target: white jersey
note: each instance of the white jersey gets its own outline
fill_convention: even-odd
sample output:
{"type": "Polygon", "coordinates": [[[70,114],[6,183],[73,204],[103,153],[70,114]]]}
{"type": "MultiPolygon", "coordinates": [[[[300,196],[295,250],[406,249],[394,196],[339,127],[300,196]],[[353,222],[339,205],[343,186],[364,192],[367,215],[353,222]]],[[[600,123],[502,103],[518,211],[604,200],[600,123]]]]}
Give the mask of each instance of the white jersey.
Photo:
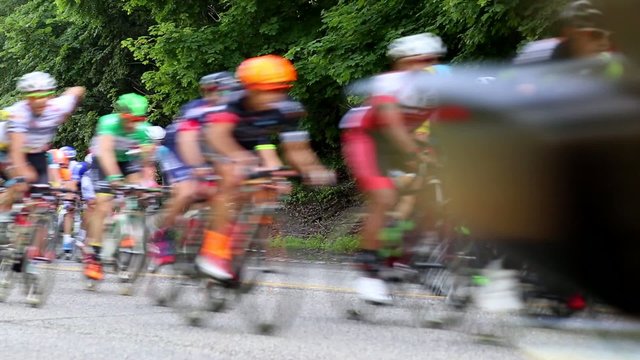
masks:
{"type": "Polygon", "coordinates": [[[371,95],[375,97],[378,96],[393,96],[398,102],[402,106],[413,108],[430,108],[436,106],[437,102],[437,97],[435,91],[431,88],[429,83],[432,78],[428,72],[421,71],[402,71],[385,73],[375,76],[371,79],[371,95]]]}
{"type": "Polygon", "coordinates": [[[24,147],[26,152],[46,150],[55,137],[57,129],[74,109],[78,101],[78,97],[71,95],[64,95],[49,100],[41,115],[37,117],[34,116],[26,100],[20,101],[4,110],[8,113],[9,121],[7,132],[24,133],[26,137],[24,147]]]}

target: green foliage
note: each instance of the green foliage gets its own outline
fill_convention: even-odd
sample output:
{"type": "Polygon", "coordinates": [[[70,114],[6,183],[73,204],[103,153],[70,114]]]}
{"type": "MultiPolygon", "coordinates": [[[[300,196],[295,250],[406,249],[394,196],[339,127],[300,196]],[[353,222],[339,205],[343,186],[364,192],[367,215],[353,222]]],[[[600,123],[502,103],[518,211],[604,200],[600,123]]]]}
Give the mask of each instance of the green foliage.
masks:
{"type": "Polygon", "coordinates": [[[273,238],[270,242],[270,247],[278,249],[286,249],[291,251],[302,250],[324,252],[330,252],[336,254],[342,254],[353,253],[359,249],[360,242],[358,236],[343,236],[330,241],[326,238],[321,236],[313,236],[306,238],[291,236],[280,236],[273,238]]]}
{"type": "Polygon", "coordinates": [[[303,124],[311,131],[315,148],[334,165],[340,165],[337,121],[352,104],[346,101],[342,90],[349,82],[383,70],[388,66],[385,49],[390,40],[399,36],[428,31],[441,35],[450,49],[448,58],[454,62],[503,58],[512,54],[523,41],[541,36],[545,32],[561,2],[550,0],[211,0],[132,0],[110,1],[70,0],[0,0],[0,50],[2,78],[0,82],[0,105],[7,105],[15,99],[14,84],[16,78],[26,72],[40,70],[52,72],[63,86],[84,85],[89,91],[82,108],[60,131],[57,142],[86,148],[97,115],[110,112],[112,102],[119,93],[134,91],[146,94],[151,101],[151,121],[163,125],[168,124],[182,104],[197,96],[197,80],[206,73],[234,69],[244,58],[267,53],[283,54],[293,60],[299,71],[299,79],[291,94],[306,105],[309,115],[303,124]]]}

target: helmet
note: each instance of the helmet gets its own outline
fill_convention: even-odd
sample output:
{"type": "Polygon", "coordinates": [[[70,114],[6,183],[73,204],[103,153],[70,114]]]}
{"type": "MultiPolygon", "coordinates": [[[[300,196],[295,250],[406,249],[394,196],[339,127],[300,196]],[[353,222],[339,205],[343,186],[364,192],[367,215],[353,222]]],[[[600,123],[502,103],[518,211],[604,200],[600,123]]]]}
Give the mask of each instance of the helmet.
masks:
{"type": "Polygon", "coordinates": [[[162,127],[158,126],[149,126],[145,131],[146,134],[150,139],[158,141],[164,139],[166,132],[162,127]]]}
{"type": "Polygon", "coordinates": [[[564,22],[566,25],[578,28],[595,28],[600,29],[604,28],[603,23],[603,13],[599,10],[595,8],[589,0],[577,0],[568,4],[560,14],[560,20],[564,22]]]}
{"type": "Polygon", "coordinates": [[[76,155],[77,157],[77,153],[76,149],[70,146],[65,146],[58,149],[63,153],[66,158],[71,159],[75,159],[76,155]]]}
{"type": "Polygon", "coordinates": [[[51,91],[56,89],[57,85],[56,81],[50,74],[43,72],[32,72],[22,76],[17,83],[17,90],[23,93],[39,91],[51,91]]]}
{"type": "Polygon", "coordinates": [[[226,72],[219,72],[206,75],[201,78],[199,82],[199,85],[204,88],[209,88],[215,90],[232,90],[238,87],[238,82],[233,73],[224,71],[226,72]]]}
{"type": "Polygon", "coordinates": [[[291,88],[291,83],[297,80],[297,73],[295,68],[291,62],[283,57],[275,55],[265,55],[244,60],[239,66],[236,72],[237,77],[243,85],[249,89],[262,90],[273,90],[291,88]]]}
{"type": "Polygon", "coordinates": [[[443,56],[447,50],[440,37],[430,33],[423,33],[399,38],[391,42],[386,53],[391,59],[396,60],[407,57],[426,55],[443,56]]]}
{"type": "Polygon", "coordinates": [[[146,115],[148,108],[148,103],[147,99],[143,96],[138,94],[133,93],[129,93],[120,96],[116,102],[116,107],[119,112],[128,113],[134,116],[142,116],[146,115]]]}
{"type": "Polygon", "coordinates": [[[89,163],[87,164],[92,164],[93,160],[93,155],[91,153],[87,154],[84,158],[84,162],[89,163]]]}

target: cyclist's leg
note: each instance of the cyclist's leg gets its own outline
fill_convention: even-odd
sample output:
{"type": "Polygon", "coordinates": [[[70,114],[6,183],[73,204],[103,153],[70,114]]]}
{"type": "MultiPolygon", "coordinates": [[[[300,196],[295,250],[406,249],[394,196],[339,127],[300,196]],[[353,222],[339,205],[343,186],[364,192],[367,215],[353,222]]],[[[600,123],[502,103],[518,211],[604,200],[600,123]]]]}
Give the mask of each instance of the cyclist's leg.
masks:
{"type": "Polygon", "coordinates": [[[381,246],[380,235],[385,226],[387,218],[387,212],[391,210],[397,201],[397,194],[393,181],[384,175],[378,162],[378,146],[375,139],[363,131],[355,131],[343,134],[343,151],[346,164],[350,169],[360,189],[366,194],[367,208],[368,213],[361,231],[361,249],[356,258],[356,262],[362,266],[363,274],[356,285],[358,293],[365,300],[380,303],[390,303],[391,299],[386,283],[377,277],[380,262],[378,252],[381,246]]]}
{"type": "Polygon", "coordinates": [[[65,200],[63,206],[65,213],[63,219],[63,248],[64,252],[68,254],[71,253],[73,246],[73,240],[72,236],[75,214],[75,203],[71,200],[65,200]]]}
{"type": "Polygon", "coordinates": [[[223,161],[218,161],[215,166],[216,172],[221,178],[218,185],[218,191],[212,202],[214,211],[212,211],[209,225],[206,230],[199,256],[196,259],[196,263],[202,271],[211,276],[223,280],[232,279],[234,275],[231,268],[232,252],[232,220],[234,208],[240,206],[239,202],[240,198],[237,195],[238,189],[235,177],[235,170],[234,165],[223,161]]]}
{"type": "Polygon", "coordinates": [[[158,230],[153,234],[152,238],[158,250],[158,256],[157,261],[161,264],[174,261],[174,256],[172,242],[175,240],[170,231],[176,224],[178,219],[185,211],[192,202],[197,191],[197,182],[192,179],[192,175],[189,168],[185,167],[180,171],[171,171],[167,179],[170,179],[172,191],[169,199],[164,206],[164,210],[157,222],[158,230]]]}

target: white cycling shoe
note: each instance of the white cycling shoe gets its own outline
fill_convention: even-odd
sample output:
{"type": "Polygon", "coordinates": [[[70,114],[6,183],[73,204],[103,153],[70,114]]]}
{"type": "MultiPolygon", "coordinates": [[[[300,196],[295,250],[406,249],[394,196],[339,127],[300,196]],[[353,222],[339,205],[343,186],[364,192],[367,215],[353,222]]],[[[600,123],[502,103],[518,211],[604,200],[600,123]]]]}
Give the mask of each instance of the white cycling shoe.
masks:
{"type": "Polygon", "coordinates": [[[379,305],[391,305],[393,301],[387,285],[384,280],[376,278],[366,277],[361,277],[356,280],[355,288],[359,296],[363,301],[379,305]]]}

